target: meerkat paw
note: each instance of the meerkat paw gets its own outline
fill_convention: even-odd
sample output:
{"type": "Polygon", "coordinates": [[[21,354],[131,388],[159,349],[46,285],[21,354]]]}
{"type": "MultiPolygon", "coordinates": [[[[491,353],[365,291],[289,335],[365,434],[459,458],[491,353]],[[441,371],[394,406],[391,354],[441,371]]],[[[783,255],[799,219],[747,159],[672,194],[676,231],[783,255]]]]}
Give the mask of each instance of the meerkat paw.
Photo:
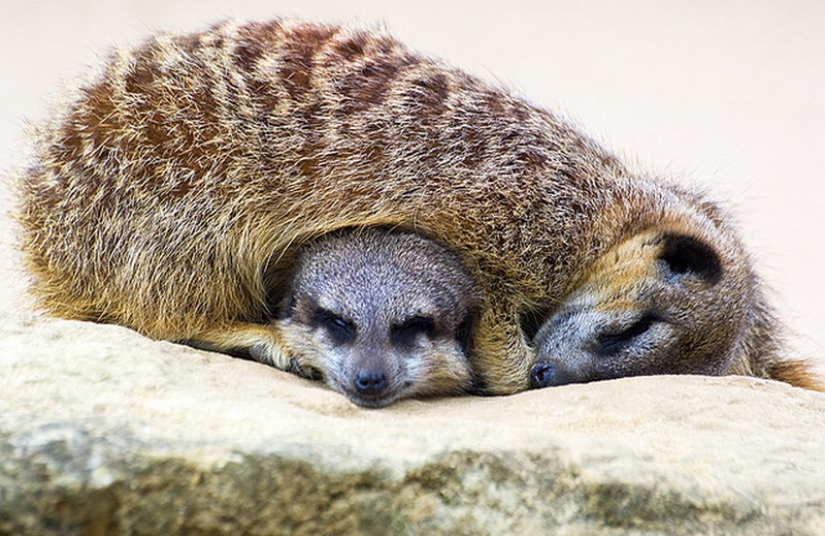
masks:
{"type": "Polygon", "coordinates": [[[279,369],[289,371],[292,366],[292,362],[281,347],[277,340],[270,341],[268,340],[262,340],[249,347],[248,352],[250,357],[254,360],[263,363],[269,364],[279,369]]]}
{"type": "Polygon", "coordinates": [[[282,370],[290,370],[290,360],[282,345],[277,331],[273,326],[238,322],[206,330],[186,342],[192,346],[203,349],[247,357],[255,361],[271,365],[282,370]]]}

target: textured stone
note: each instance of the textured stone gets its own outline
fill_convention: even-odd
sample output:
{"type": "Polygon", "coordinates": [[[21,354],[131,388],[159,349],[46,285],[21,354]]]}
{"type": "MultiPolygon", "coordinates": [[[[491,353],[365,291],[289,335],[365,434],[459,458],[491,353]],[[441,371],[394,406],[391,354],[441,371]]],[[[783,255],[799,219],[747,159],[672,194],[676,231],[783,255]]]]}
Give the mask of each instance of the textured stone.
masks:
{"type": "Polygon", "coordinates": [[[401,402],[380,410],[360,409],[326,388],[261,365],[146,338],[121,327],[7,315],[0,318],[0,363],[3,373],[0,419],[0,534],[335,534],[339,533],[456,534],[614,534],[630,532],[641,534],[821,534],[825,532],[825,395],[767,381],[744,378],[650,377],[568,386],[497,398],[469,397],[401,402]]]}

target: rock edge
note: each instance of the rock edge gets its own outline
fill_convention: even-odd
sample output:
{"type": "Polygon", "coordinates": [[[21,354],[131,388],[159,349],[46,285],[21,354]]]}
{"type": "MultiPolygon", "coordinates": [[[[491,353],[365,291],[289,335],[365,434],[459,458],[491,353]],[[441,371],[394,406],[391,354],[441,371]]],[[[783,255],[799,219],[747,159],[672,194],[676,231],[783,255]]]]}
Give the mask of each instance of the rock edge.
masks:
{"type": "Polygon", "coordinates": [[[125,328],[28,316],[0,316],[0,362],[5,378],[0,416],[0,534],[338,534],[343,533],[446,534],[612,534],[773,533],[823,534],[825,522],[825,395],[774,382],[738,377],[659,376],[574,385],[495,398],[468,397],[401,402],[380,410],[362,410],[328,389],[259,364],[148,339],[125,328]]]}

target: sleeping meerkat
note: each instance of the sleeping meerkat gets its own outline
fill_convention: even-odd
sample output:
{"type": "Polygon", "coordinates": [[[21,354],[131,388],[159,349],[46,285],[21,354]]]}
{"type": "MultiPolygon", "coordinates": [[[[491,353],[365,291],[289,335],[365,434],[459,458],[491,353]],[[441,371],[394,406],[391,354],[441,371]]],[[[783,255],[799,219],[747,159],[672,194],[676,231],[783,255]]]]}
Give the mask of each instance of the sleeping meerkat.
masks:
{"type": "Polygon", "coordinates": [[[640,234],[616,247],[595,263],[564,302],[541,327],[535,338],[537,361],[531,371],[532,387],[544,387],[632,376],[660,374],[748,375],[780,379],[805,388],[823,390],[804,361],[771,359],[763,350],[776,344],[772,334],[774,321],[766,309],[755,311],[763,316],[762,325],[757,324],[745,332],[730,329],[730,323],[737,321],[730,311],[765,307],[758,302],[746,300],[756,287],[747,274],[724,273],[718,253],[703,243],[683,235],[653,231],[640,234]],[[728,348],[727,353],[719,353],[719,348],[728,348]]]}
{"type": "Polygon", "coordinates": [[[361,406],[378,407],[404,397],[465,393],[472,385],[473,375],[468,358],[472,325],[481,307],[481,297],[470,276],[453,253],[443,246],[415,234],[376,229],[348,229],[315,239],[297,252],[286,299],[276,323],[285,356],[294,372],[312,377],[317,376],[361,406]]]}
{"type": "MultiPolygon", "coordinates": [[[[808,376],[801,364],[787,368],[775,336],[777,325],[731,218],[707,197],[633,172],[575,125],[511,92],[411,50],[381,32],[289,20],[260,23],[225,22],[203,32],[155,35],[139,46],[114,53],[98,77],[78,89],[61,112],[39,130],[34,161],[19,177],[21,244],[33,294],[42,309],[55,316],[123,324],[154,338],[191,342],[225,350],[241,348],[262,361],[288,368],[276,329],[265,324],[269,314],[266,297],[285,288],[283,273],[300,244],[346,226],[384,226],[414,231],[446,245],[459,255],[486,298],[471,342],[470,362],[486,393],[503,394],[526,389],[534,378],[547,377],[545,364],[559,352],[553,328],[571,300],[599,301],[607,295],[590,282],[617,277],[625,268],[611,265],[616,253],[652,236],[691,243],[717,260],[716,276],[702,284],[675,284],[684,292],[701,289],[703,303],[719,309],[710,314],[686,307],[682,326],[691,324],[691,313],[711,328],[698,353],[669,343],[668,364],[698,358],[718,364],[705,370],[750,372],[804,385],[808,376]],[[544,322],[542,355],[537,362],[534,334],[544,322]]],[[[628,289],[625,301],[637,299],[635,283],[617,284],[612,289],[628,289]]]]}

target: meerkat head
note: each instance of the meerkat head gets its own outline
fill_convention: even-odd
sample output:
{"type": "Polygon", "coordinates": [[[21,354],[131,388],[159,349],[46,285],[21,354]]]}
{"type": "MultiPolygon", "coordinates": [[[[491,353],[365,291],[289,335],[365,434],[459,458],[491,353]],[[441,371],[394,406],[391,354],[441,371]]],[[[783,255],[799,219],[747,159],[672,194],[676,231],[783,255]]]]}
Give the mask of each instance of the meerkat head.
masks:
{"type": "Polygon", "coordinates": [[[400,398],[459,393],[472,387],[473,375],[468,356],[473,321],[480,307],[479,294],[470,275],[451,252],[439,244],[415,234],[378,229],[350,229],[324,236],[305,246],[297,255],[289,292],[278,324],[294,370],[300,374],[320,378],[361,406],[380,407],[400,398]]]}
{"type": "Polygon", "coordinates": [[[654,230],[639,234],[618,245],[600,258],[564,303],[543,324],[533,340],[538,357],[530,373],[531,386],[542,387],[638,375],[663,374],[721,374],[731,353],[748,301],[749,286],[746,272],[735,262],[722,262],[730,252],[725,251],[725,256],[703,239],[693,235],[654,230]]]}

